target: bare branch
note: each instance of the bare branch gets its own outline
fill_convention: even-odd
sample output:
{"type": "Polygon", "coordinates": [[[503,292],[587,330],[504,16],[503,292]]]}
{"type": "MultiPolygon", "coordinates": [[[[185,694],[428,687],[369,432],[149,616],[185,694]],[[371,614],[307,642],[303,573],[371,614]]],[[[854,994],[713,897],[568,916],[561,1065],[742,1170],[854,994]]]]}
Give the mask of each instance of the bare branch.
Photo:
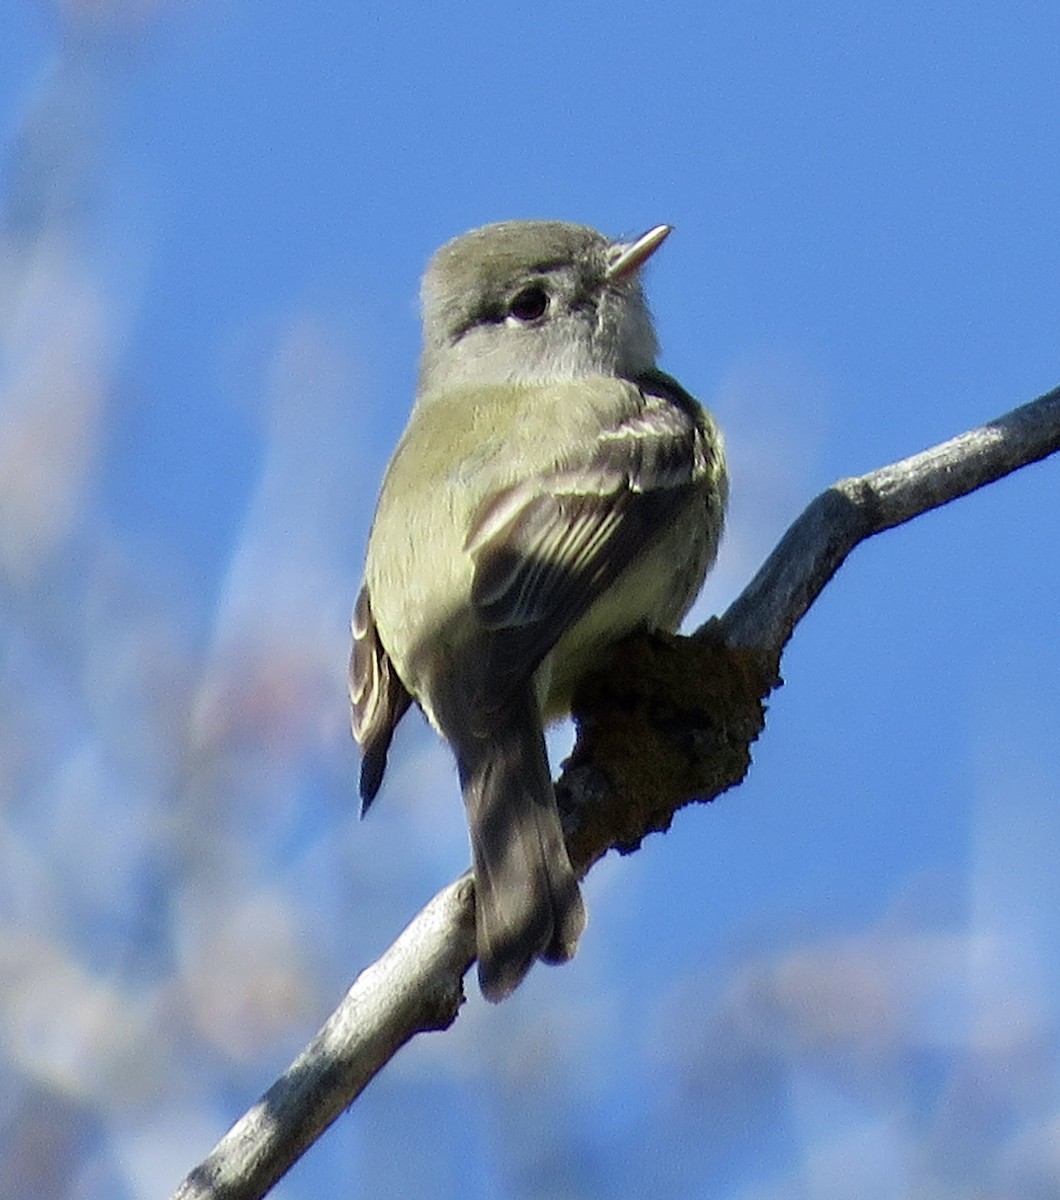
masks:
{"type": "Polygon", "coordinates": [[[789,529],[760,570],[721,619],[721,634],[729,645],[784,648],[795,626],[858,542],[965,495],[1016,470],[1044,458],[1060,449],[1060,392],[1060,387],[972,431],[901,461],[861,476],[842,480],[816,498],[789,529]]]}
{"type": "MultiPolygon", "coordinates": [[[[1060,449],[1060,388],[989,423],[895,464],[838,483],[816,498],[791,527],[749,585],[723,616],[689,639],[635,639],[621,649],[621,667],[603,680],[579,718],[579,743],[557,787],[569,831],[572,858],[584,870],[611,845],[630,850],[651,829],[665,828],[676,809],[692,800],[709,799],[740,781],[749,761],[748,747],[762,727],[762,699],[775,684],[778,659],[796,625],[854,547],[867,538],[968,493],[1060,449]],[[606,732],[632,711],[639,726],[666,725],[664,734],[646,727],[609,739],[622,753],[609,756],[606,732]],[[694,696],[684,686],[689,675],[706,681],[694,696]],[[629,705],[632,692],[644,697],[637,707],[629,705]]],[[[326,1127],[356,1098],[371,1078],[416,1033],[449,1027],[463,1000],[462,980],[474,957],[473,887],[466,874],[437,895],[377,962],[362,972],[329,1020],[295,1062],[180,1186],[172,1200],[253,1200],[264,1195],[326,1127]]]]}
{"type": "Polygon", "coordinates": [[[462,979],[475,957],[473,889],[468,873],[437,894],[377,962],[364,970],[314,1039],[263,1097],[235,1124],[204,1161],[188,1175],[172,1200],[252,1200],[263,1195],[360,1093],[375,1074],[415,1034],[451,1026],[464,999],[462,979]]]}

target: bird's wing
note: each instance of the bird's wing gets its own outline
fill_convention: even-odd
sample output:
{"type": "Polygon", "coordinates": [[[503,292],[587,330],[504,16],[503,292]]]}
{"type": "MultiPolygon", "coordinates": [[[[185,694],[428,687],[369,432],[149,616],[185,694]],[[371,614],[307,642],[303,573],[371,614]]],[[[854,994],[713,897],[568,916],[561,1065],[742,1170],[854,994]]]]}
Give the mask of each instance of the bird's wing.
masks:
{"type": "Polygon", "coordinates": [[[394,729],[412,701],[380,640],[372,612],[368,588],[365,584],[358,595],[352,622],[353,641],[349,669],[352,733],[362,749],[360,788],[363,815],[378,792],[386,766],[387,756],[394,729]]]}
{"type": "Polygon", "coordinates": [[[548,472],[488,496],[475,516],[465,545],[474,562],[472,601],[483,624],[496,635],[491,640],[492,682],[503,694],[506,674],[532,672],[565,632],[680,511],[707,468],[708,448],[698,406],[676,383],[659,373],[640,382],[641,404],[548,472]]]}

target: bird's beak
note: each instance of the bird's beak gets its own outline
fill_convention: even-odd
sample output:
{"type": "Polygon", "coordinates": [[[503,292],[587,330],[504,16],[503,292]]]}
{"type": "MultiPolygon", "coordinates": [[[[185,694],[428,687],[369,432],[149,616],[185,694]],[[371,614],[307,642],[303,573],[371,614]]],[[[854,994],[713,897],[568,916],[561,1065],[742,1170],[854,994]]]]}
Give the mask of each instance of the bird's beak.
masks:
{"type": "Polygon", "coordinates": [[[636,272],[659,247],[672,231],[673,227],[664,223],[651,229],[631,242],[613,244],[610,253],[612,258],[605,274],[606,280],[622,279],[636,272]]]}

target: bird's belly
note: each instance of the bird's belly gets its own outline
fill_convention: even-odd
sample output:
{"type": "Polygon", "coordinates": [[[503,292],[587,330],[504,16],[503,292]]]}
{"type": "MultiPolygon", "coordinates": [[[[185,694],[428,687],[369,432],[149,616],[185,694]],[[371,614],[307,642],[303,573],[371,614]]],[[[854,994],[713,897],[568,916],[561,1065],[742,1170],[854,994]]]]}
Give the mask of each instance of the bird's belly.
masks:
{"type": "Polygon", "coordinates": [[[543,718],[551,720],[569,713],[571,697],[584,675],[602,666],[610,645],[637,629],[675,631],[697,594],[716,552],[716,544],[703,545],[699,558],[689,562],[689,546],[696,544],[689,528],[691,514],[684,515],[639,559],[634,562],[560,639],[539,670],[537,683],[543,718]]]}

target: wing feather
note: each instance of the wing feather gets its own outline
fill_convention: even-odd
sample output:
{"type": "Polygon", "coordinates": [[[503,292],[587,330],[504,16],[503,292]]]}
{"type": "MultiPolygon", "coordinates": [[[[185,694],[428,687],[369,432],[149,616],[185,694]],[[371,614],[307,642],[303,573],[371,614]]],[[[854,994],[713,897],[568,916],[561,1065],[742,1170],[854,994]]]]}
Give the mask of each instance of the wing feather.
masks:
{"type": "Polygon", "coordinates": [[[683,508],[707,471],[707,435],[698,405],[669,378],[659,374],[641,382],[639,405],[624,419],[606,429],[577,457],[570,456],[545,475],[521,482],[487,498],[475,516],[465,545],[475,564],[472,601],[484,625],[496,635],[491,650],[500,678],[514,671],[504,664],[517,663],[521,674],[533,670],[566,631],[583,615],[596,597],[628,567],[683,508]]]}
{"type": "Polygon", "coordinates": [[[399,677],[380,639],[372,612],[368,587],[364,585],[358,596],[352,621],[353,642],[349,670],[349,687],[351,703],[351,723],[354,737],[362,749],[360,788],[363,815],[375,797],[381,784],[395,727],[411,703],[411,697],[399,677]]]}

